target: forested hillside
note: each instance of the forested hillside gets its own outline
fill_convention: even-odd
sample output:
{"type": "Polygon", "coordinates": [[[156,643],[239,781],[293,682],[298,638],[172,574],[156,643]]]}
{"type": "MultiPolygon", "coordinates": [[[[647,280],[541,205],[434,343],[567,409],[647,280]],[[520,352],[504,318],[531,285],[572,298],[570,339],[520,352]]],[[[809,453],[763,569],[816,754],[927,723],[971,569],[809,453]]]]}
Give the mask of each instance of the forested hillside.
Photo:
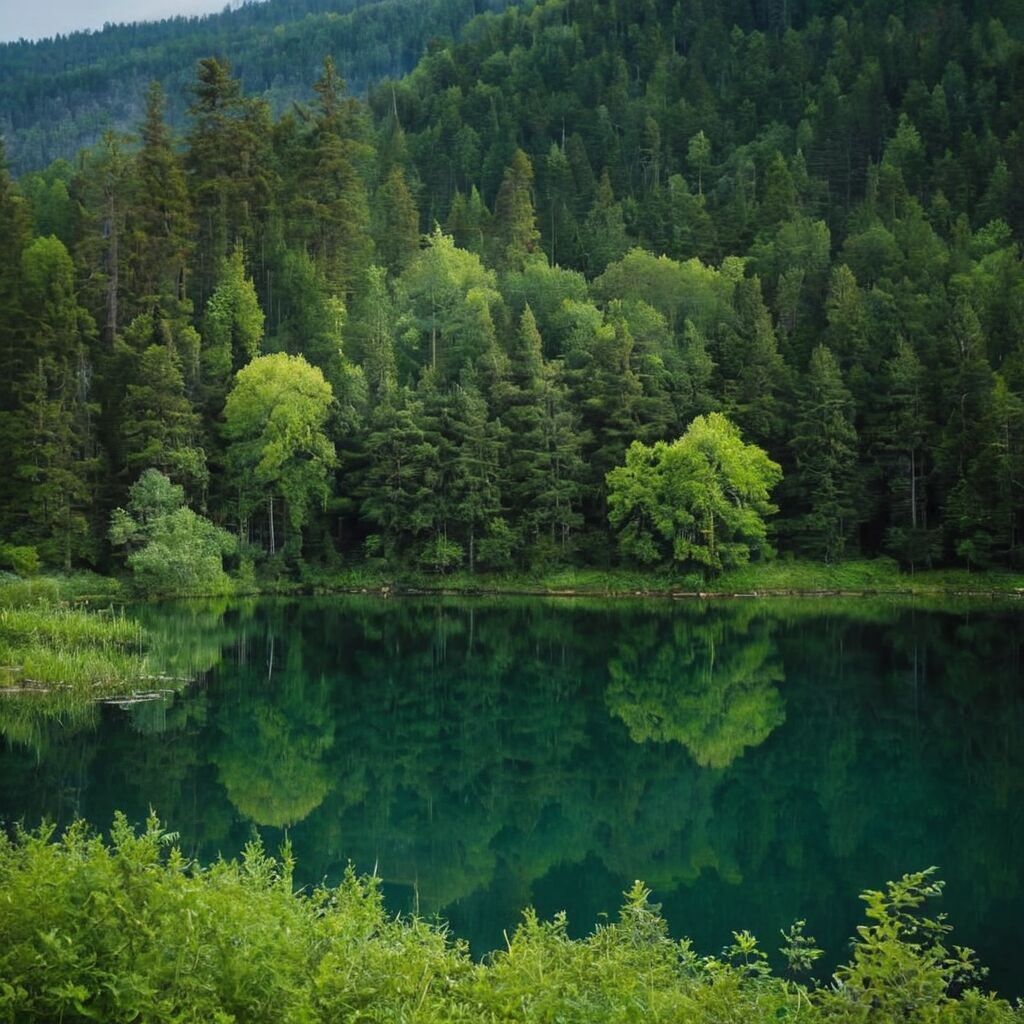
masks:
{"type": "Polygon", "coordinates": [[[0,313],[3,488],[0,535],[58,564],[158,566],[167,553],[200,547],[214,560],[232,548],[208,518],[238,538],[237,560],[260,571],[357,559],[440,570],[525,568],[557,562],[659,564],[713,571],[776,550],[820,560],[886,553],[905,565],[1021,566],[1024,504],[1024,44],[1018,3],[781,3],[549,0],[474,19],[457,45],[435,45],[407,78],[379,85],[367,105],[350,98],[329,60],[307,101],[277,118],[216,59],[198,63],[181,146],[166,127],[161,91],[151,88],[136,142],[112,133],[78,161],[0,183],[0,313]]]}
{"type": "Polygon", "coordinates": [[[58,157],[70,159],[82,147],[94,144],[105,129],[132,130],[143,116],[145,91],[151,80],[161,81],[168,99],[167,116],[174,127],[184,126],[187,101],[185,88],[193,77],[196,61],[211,54],[230,60],[248,92],[264,97],[276,113],[308,95],[324,57],[332,54],[355,93],[363,93],[369,85],[411,70],[433,38],[454,36],[475,13],[505,8],[508,0],[252,0],[237,8],[202,17],[179,17],[153,22],[106,26],[102,31],[75,33],[41,41],[0,44],[0,132],[7,137],[9,163],[14,174],[44,167],[58,157]]]}

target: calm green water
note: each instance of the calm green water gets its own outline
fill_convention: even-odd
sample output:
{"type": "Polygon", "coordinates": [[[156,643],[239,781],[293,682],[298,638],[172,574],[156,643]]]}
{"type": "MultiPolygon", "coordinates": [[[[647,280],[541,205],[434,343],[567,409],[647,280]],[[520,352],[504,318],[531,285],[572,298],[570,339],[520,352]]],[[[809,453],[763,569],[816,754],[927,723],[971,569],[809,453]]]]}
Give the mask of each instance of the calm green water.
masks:
{"type": "Polygon", "coordinates": [[[860,918],[859,890],[932,863],[940,867],[956,942],[978,948],[1004,994],[1024,993],[1024,635],[1021,613],[977,605],[939,612],[879,601],[679,603],[340,598],[143,607],[168,670],[200,679],[184,697],[96,713],[94,722],[24,733],[0,721],[0,818],[67,822],[78,814],[105,826],[117,807],[141,821],[151,804],[198,858],[236,853],[257,827],[273,849],[288,828],[304,881],[337,880],[347,861],[380,875],[393,908],[441,916],[481,954],[499,945],[527,903],[547,916],[564,907],[578,934],[618,908],[622,891],[637,877],[651,885],[675,934],[689,934],[702,952],[717,952],[734,929],[749,928],[774,950],[779,929],[801,916],[835,964],[860,918]]]}

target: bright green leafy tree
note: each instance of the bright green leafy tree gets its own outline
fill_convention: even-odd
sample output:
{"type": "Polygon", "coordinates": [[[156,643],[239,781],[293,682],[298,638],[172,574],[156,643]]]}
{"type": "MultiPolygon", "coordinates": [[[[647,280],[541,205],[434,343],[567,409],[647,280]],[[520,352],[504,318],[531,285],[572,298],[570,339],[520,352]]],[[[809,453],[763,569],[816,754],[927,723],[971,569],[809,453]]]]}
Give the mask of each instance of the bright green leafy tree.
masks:
{"type": "Polygon", "coordinates": [[[627,451],[625,465],[617,467],[607,474],[609,521],[618,530],[621,551],[645,563],[668,561],[716,570],[746,563],[753,554],[764,556],[770,554],[765,517],[777,511],[770,499],[771,490],[781,479],[781,468],[760,448],[743,442],[739,430],[720,413],[697,417],[682,437],[671,443],[657,442],[651,447],[635,441],[627,451]]]}
{"type": "Polygon", "coordinates": [[[276,552],[275,501],[283,500],[296,547],[301,545],[301,531],[314,500],[325,501],[330,491],[329,474],[335,463],[335,449],[324,430],[333,397],[332,390],[321,371],[300,357],[279,353],[255,359],[239,372],[226,402],[224,432],[229,442],[227,458],[238,497],[240,523],[265,504],[267,512],[267,538],[270,554],[276,552]]]}

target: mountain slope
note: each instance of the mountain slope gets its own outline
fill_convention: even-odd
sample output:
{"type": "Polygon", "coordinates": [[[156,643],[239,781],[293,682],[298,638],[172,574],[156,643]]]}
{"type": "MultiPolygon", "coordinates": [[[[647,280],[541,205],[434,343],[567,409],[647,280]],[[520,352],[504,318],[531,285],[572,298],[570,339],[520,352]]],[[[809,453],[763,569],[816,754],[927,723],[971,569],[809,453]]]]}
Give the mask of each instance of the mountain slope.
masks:
{"type": "Polygon", "coordinates": [[[173,125],[180,126],[188,102],[184,87],[193,79],[197,60],[215,53],[230,60],[249,94],[265,96],[278,111],[295,99],[307,97],[325,56],[332,55],[353,92],[362,92],[373,82],[411,70],[432,37],[454,35],[475,13],[502,8],[507,0],[268,0],[200,18],[176,18],[155,22],[108,26],[96,33],[82,32],[35,42],[0,44],[0,132],[5,138],[9,165],[15,174],[44,166],[57,157],[68,157],[96,140],[105,127],[133,130],[141,117],[146,86],[152,79],[160,80],[169,98],[168,114],[173,125]]]}

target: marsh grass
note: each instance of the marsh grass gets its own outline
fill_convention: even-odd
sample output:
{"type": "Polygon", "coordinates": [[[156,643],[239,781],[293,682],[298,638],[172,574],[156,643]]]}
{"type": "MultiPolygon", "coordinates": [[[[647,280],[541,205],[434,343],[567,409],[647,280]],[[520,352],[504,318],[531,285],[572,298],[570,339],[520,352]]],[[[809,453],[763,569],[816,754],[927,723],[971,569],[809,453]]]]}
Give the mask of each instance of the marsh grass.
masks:
{"type": "Polygon", "coordinates": [[[72,727],[94,721],[96,700],[135,694],[149,683],[152,676],[147,638],[141,625],[118,609],[95,610],[59,603],[60,586],[53,580],[33,579],[0,585],[0,729],[9,740],[37,747],[49,721],[56,721],[72,727]]]}

